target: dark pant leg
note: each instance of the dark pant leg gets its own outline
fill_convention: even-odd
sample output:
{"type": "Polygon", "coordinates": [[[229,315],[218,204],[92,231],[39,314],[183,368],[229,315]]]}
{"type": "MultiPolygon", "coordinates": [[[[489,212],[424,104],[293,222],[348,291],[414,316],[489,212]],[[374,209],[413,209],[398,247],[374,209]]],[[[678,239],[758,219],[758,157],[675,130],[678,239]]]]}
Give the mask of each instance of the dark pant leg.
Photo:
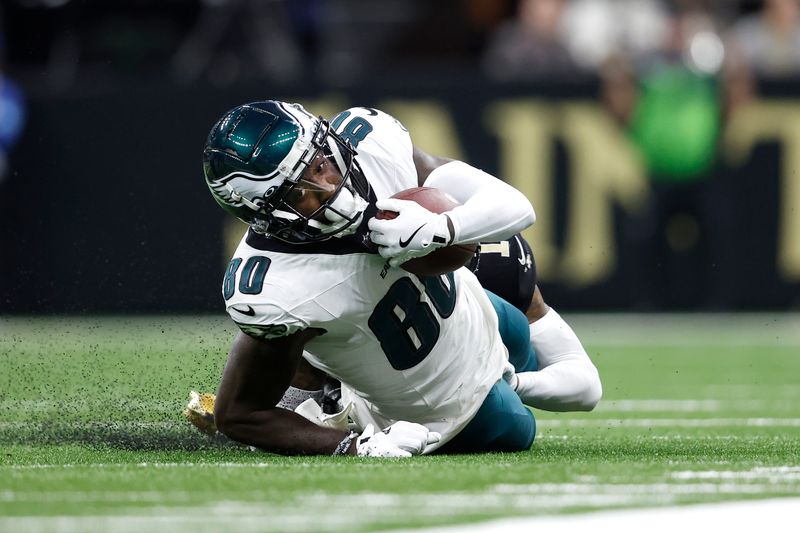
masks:
{"type": "Polygon", "coordinates": [[[523,404],[519,397],[504,380],[500,380],[493,386],[476,415],[460,433],[435,453],[454,453],[511,452],[528,450],[534,441],[536,430],[536,423],[532,412],[523,404]]]}
{"type": "Polygon", "coordinates": [[[538,370],[538,362],[535,352],[530,344],[530,331],[527,317],[518,309],[498,296],[487,290],[485,291],[491,302],[498,317],[500,335],[509,353],[509,360],[514,366],[517,372],[538,370]]]}

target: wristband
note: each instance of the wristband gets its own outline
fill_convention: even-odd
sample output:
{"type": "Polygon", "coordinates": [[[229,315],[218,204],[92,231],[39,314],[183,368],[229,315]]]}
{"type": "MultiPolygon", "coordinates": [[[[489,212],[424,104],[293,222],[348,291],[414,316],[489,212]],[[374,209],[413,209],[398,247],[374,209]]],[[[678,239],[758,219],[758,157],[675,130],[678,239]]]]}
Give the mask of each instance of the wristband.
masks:
{"type": "Polygon", "coordinates": [[[353,439],[357,437],[359,434],[355,432],[350,432],[338,445],[332,454],[333,456],[342,455],[346,455],[352,443],[353,439]]]}

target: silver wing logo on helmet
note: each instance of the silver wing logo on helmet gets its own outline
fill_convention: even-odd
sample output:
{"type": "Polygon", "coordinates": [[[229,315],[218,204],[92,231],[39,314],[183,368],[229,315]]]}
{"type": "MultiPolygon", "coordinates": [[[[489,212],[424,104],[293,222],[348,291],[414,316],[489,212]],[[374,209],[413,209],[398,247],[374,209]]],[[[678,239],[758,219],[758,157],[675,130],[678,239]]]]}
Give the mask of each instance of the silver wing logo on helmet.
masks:
{"type": "Polygon", "coordinates": [[[209,184],[209,186],[216,195],[234,207],[240,207],[245,206],[257,212],[262,212],[270,199],[279,188],[284,180],[278,173],[273,173],[272,177],[262,176],[239,171],[230,174],[209,184]]]}

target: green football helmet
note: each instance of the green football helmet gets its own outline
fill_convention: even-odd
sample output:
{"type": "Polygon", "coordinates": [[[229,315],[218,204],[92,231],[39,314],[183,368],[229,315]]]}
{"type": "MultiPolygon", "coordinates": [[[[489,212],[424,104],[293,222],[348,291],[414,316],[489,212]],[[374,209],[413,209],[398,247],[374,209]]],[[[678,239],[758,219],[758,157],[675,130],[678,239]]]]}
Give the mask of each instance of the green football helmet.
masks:
{"type": "Polygon", "coordinates": [[[212,128],[204,148],[203,168],[206,182],[214,198],[224,209],[251,226],[256,231],[293,244],[315,242],[354,233],[368,204],[370,188],[355,159],[356,153],[352,146],[333,131],[326,120],[312,116],[301,105],[274,101],[264,101],[241,105],[227,112],[212,128]],[[320,152],[336,166],[343,177],[332,195],[315,213],[303,215],[285,201],[297,185],[303,173],[320,152]]]}

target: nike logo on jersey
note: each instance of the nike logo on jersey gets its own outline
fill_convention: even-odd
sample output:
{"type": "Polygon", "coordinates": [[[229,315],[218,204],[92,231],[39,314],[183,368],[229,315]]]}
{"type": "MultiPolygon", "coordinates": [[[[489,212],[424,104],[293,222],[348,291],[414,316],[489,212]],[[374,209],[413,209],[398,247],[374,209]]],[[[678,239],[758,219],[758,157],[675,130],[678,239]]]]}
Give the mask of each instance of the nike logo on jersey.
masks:
{"type": "Polygon", "coordinates": [[[413,239],[418,232],[427,224],[425,223],[424,223],[416,229],[407,240],[400,239],[399,242],[400,247],[403,248],[407,247],[413,239]]]}
{"type": "Polygon", "coordinates": [[[248,304],[247,309],[243,310],[234,306],[231,306],[231,309],[240,313],[247,316],[255,316],[255,310],[249,305],[248,304]]]}

